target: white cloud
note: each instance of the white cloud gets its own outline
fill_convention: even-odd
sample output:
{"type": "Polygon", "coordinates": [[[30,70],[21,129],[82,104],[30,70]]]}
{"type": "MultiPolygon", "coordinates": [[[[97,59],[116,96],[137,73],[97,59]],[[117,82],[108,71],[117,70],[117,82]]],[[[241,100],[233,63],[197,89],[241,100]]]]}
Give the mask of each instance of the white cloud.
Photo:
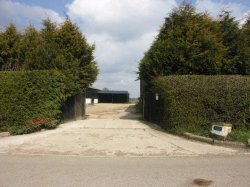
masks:
{"type": "Polygon", "coordinates": [[[42,19],[44,19],[48,17],[52,19],[54,21],[58,23],[62,22],[63,20],[58,13],[52,10],[44,8],[37,6],[31,6],[23,4],[9,0],[0,0],[0,25],[5,26],[12,22],[18,25],[18,27],[22,27],[27,25],[29,23],[35,24],[40,23],[42,19]]]}
{"type": "Polygon", "coordinates": [[[246,12],[249,11],[249,7],[246,6],[240,3],[238,3],[226,2],[222,0],[218,1],[208,0],[197,0],[195,4],[196,8],[200,11],[202,12],[207,11],[211,14],[210,15],[214,17],[214,18],[218,18],[219,13],[220,15],[221,10],[227,10],[232,12],[232,16],[236,17],[237,20],[242,21],[245,17],[246,12]]]}
{"type": "Polygon", "coordinates": [[[248,10],[248,11],[244,13],[242,17],[239,21],[240,21],[240,25],[242,25],[246,23],[247,19],[250,15],[250,10],[248,10]]]}
{"type": "Polygon", "coordinates": [[[75,0],[72,4],[68,5],[69,12],[68,13],[71,17],[79,20],[82,24],[83,29],[88,33],[107,33],[115,39],[120,40],[132,39],[139,36],[140,34],[156,28],[162,23],[163,19],[172,8],[176,4],[174,0],[132,0],[134,1],[126,0],[85,0],[75,0]]]}
{"type": "Polygon", "coordinates": [[[92,36],[90,38],[91,40],[95,40],[96,44],[96,54],[99,65],[101,69],[101,74],[98,79],[94,86],[98,88],[102,88],[106,87],[110,89],[119,90],[129,90],[132,96],[139,96],[139,82],[134,81],[138,78],[136,73],[138,65],[139,60],[143,57],[144,53],[150,46],[156,33],[152,32],[153,33],[147,33],[138,38],[134,40],[124,42],[118,41],[114,41],[109,37],[104,35],[92,36]]]}
{"type": "Polygon", "coordinates": [[[71,4],[67,5],[68,9],[67,14],[80,25],[80,27],[83,32],[91,42],[96,44],[96,53],[95,53],[101,72],[94,86],[101,89],[105,87],[117,90],[128,90],[131,94],[132,97],[139,97],[139,81],[135,82],[137,75],[136,73],[139,60],[143,57],[144,53],[150,46],[160,27],[164,23],[164,19],[168,14],[177,4],[175,0],[100,0],[74,0],[71,4]]]}

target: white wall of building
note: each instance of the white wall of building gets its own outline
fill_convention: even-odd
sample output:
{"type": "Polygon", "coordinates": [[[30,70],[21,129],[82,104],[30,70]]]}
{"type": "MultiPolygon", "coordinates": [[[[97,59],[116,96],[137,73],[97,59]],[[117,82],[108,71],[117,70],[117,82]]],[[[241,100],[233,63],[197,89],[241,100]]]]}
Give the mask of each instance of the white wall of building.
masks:
{"type": "Polygon", "coordinates": [[[91,104],[91,99],[90,98],[86,98],[86,104],[91,104]]]}
{"type": "MultiPolygon", "coordinates": [[[[90,98],[86,98],[86,104],[92,104],[92,99],[90,98]]],[[[98,104],[98,99],[94,99],[94,104],[98,104]]]]}
{"type": "Polygon", "coordinates": [[[98,104],[98,99],[94,99],[94,104],[98,104]]]}

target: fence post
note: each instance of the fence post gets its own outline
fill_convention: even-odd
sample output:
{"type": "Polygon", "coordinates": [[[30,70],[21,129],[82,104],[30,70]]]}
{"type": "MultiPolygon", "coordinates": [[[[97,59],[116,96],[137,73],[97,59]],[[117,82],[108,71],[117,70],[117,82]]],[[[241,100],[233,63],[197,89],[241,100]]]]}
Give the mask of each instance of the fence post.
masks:
{"type": "Polygon", "coordinates": [[[143,95],[142,104],[143,104],[142,108],[143,112],[142,110],[143,114],[143,120],[145,120],[145,93],[143,95]]]}

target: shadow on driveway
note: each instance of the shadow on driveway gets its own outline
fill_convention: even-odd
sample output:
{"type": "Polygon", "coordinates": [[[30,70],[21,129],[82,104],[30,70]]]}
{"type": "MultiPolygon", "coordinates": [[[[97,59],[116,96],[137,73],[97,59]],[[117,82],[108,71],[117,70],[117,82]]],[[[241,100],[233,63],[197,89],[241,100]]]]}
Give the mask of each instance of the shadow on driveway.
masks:
{"type": "Polygon", "coordinates": [[[151,129],[158,130],[158,131],[165,132],[165,130],[161,128],[161,127],[157,125],[143,120],[142,114],[136,111],[136,107],[135,105],[131,105],[124,111],[127,113],[118,119],[131,120],[135,120],[139,121],[144,124],[151,128],[151,129]]]}

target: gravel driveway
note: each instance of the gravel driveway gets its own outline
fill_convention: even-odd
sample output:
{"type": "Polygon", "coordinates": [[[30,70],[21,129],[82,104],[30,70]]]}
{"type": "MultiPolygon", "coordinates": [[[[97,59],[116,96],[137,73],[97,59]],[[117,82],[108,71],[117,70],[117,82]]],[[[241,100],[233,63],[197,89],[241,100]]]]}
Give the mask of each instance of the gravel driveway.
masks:
{"type": "Polygon", "coordinates": [[[87,113],[88,119],[66,123],[61,125],[56,129],[27,135],[8,137],[0,139],[0,153],[5,154],[52,155],[79,155],[83,156],[108,157],[120,156],[131,157],[136,156],[154,157],[177,156],[221,155],[232,155],[237,153],[240,151],[234,149],[215,146],[203,143],[195,142],[165,133],[157,126],[140,121],[140,116],[134,112],[134,106],[129,104],[100,104],[87,107],[87,113]]]}

